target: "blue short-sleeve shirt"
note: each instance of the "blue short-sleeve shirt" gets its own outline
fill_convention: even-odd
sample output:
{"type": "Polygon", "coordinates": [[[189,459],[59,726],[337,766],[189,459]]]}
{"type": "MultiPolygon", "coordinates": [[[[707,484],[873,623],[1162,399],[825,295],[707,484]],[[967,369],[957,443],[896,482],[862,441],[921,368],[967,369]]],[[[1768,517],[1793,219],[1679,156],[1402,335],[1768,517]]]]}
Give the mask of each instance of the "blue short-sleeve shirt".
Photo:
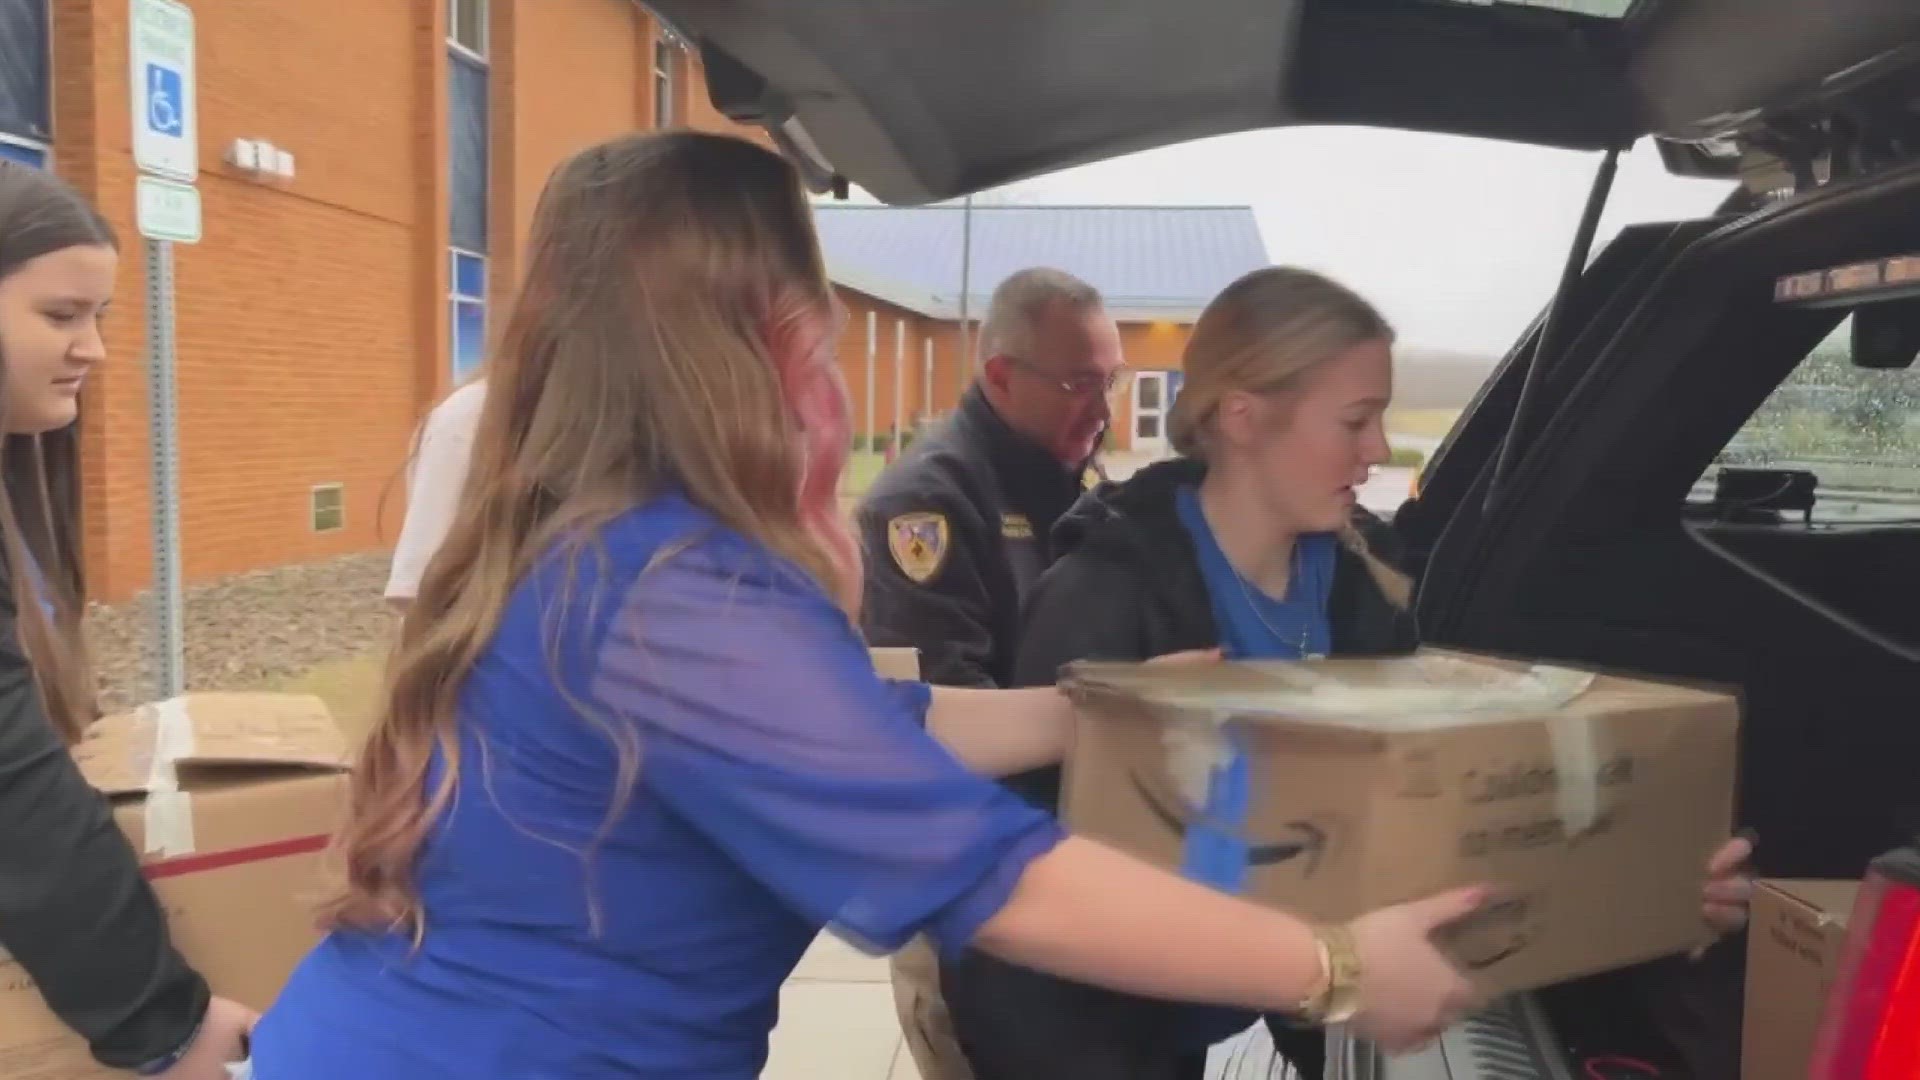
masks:
{"type": "Polygon", "coordinates": [[[457,767],[458,797],[437,823],[416,867],[427,932],[417,953],[402,935],[336,930],[305,960],[254,1037],[256,1080],[615,1077],[748,1080],[762,1068],[781,984],[823,926],[873,951],[893,950],[923,931],[948,950],[962,948],[1005,902],[1026,866],[1063,836],[1052,819],[965,768],[924,731],[929,687],[879,679],[855,627],[810,577],[677,496],[664,496],[616,520],[580,553],[548,557],[514,592],[495,635],[461,690],[458,764],[437,758],[435,779],[457,767]]]}

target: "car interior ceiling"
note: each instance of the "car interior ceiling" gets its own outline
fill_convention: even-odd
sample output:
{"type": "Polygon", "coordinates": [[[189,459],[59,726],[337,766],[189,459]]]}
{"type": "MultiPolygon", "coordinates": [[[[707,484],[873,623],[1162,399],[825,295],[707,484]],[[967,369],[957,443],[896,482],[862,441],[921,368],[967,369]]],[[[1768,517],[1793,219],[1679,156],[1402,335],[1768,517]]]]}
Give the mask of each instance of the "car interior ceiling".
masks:
{"type": "MultiPolygon", "coordinates": [[[[1506,433],[1521,364],[1512,358],[1462,425],[1395,526],[1428,552],[1419,601],[1423,631],[1438,644],[1551,658],[1738,686],[1744,698],[1739,822],[1761,836],[1757,863],[1767,877],[1857,877],[1870,857],[1909,838],[1920,824],[1920,725],[1906,719],[1920,676],[1920,607],[1907,587],[1920,564],[1920,523],[1810,528],[1793,518],[1765,525],[1690,521],[1682,510],[1696,481],[1742,425],[1846,313],[1776,304],[1772,285],[1777,276],[1920,250],[1920,165],[1838,185],[1739,218],[1629,229],[1596,259],[1569,301],[1580,327],[1563,357],[1545,357],[1547,419],[1524,447],[1509,490],[1488,512],[1484,503],[1493,445],[1506,433]]],[[[1736,1052],[1741,951],[1725,945],[1704,965],[1659,965],[1566,988],[1549,997],[1576,1034],[1596,1008],[1622,1016],[1661,1001],[1658,1028],[1687,1048],[1703,1075],[1724,1075],[1692,1055],[1736,1052]]]]}
{"type": "Polygon", "coordinates": [[[1746,110],[1825,90],[1829,73],[1859,68],[1891,43],[1920,35],[1920,6],[1901,0],[1647,0],[1627,19],[1598,18],[1518,4],[1424,0],[1215,0],[1178,6],[1147,0],[1053,0],[1040,20],[1028,0],[902,5],[881,0],[651,0],[650,7],[701,44],[714,105],[738,121],[765,124],[789,144],[888,202],[929,202],[1128,152],[1226,133],[1289,124],[1361,124],[1587,149],[1623,146],[1644,132],[1694,137],[1746,110]],[[989,57],[996,77],[981,82],[982,57],[989,57]]]}

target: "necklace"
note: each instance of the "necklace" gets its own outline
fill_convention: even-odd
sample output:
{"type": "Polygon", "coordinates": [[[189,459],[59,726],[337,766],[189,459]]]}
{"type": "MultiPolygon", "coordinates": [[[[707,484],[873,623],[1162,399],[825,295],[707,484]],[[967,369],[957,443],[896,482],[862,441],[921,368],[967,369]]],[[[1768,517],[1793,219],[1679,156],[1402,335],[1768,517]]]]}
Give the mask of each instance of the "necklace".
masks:
{"type": "MultiPolygon", "coordinates": [[[[1286,641],[1289,637],[1270,621],[1255,595],[1256,591],[1237,568],[1232,568],[1233,575],[1245,601],[1260,622],[1277,639],[1286,641]]],[[[1287,589],[1290,594],[1301,581],[1303,574],[1303,565],[1300,542],[1296,539],[1291,555],[1287,589]]],[[[1311,651],[1310,628],[1302,624],[1295,647],[1301,659],[1317,659],[1322,658],[1311,651]]]]}

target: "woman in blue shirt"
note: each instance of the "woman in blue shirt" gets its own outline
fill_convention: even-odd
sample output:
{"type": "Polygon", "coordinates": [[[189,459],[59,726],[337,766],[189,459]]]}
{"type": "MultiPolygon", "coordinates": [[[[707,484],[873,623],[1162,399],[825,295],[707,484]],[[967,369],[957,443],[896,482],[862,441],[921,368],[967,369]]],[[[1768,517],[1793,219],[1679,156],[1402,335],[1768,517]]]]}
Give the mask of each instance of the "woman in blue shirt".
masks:
{"type": "Polygon", "coordinates": [[[457,517],[404,622],[384,711],[354,776],[350,819],[340,839],[347,884],[326,912],[333,931],[303,963],[255,1034],[255,1080],[593,1078],[748,1080],[762,1068],[782,982],[823,926],[873,950],[891,950],[924,932],[950,952],[970,945],[1063,975],[1165,997],[1343,1017],[1395,1046],[1421,1042],[1468,1004],[1469,984],[1429,944],[1430,931],[1478,905],[1472,889],[1370,914],[1347,927],[1321,927],[1190,884],[1093,843],[1064,837],[1052,819],[985,778],[1059,759],[1069,728],[1066,703],[1053,690],[951,690],[879,679],[849,616],[860,593],[858,555],[835,495],[850,443],[846,396],[832,347],[841,325],[796,172],[778,156],[739,139],[674,132],[625,138],[582,152],[555,172],[537,208],[524,283],[489,368],[488,392],[457,517]]]}
{"type": "MultiPolygon", "coordinates": [[[[1392,329],[1370,304],[1339,284],[1307,271],[1276,266],[1251,272],[1225,289],[1201,314],[1183,356],[1187,383],[1172,408],[1168,434],[1182,456],[1088,493],[1054,530],[1057,559],[1029,601],[1015,681],[1028,685],[1051,684],[1062,664],[1079,659],[1141,659],[1170,652],[1218,647],[1227,657],[1276,659],[1409,653],[1418,645],[1406,578],[1393,568],[1393,534],[1357,504],[1356,491],[1390,455],[1382,421],[1392,393],[1392,329]]],[[[991,956],[972,954],[951,969],[945,996],[958,1033],[973,1055],[977,1080],[1067,1080],[1108,1075],[1112,1062],[1135,1062],[1131,1077],[1199,1078],[1209,1044],[1253,1023],[1250,1011],[1186,1009],[1047,976],[991,956]]],[[[1707,915],[1726,925],[1742,918],[1744,840],[1719,854],[1708,870],[1707,915]]],[[[1268,1020],[1276,1042],[1303,1077],[1317,1077],[1324,1064],[1324,1038],[1317,1029],[1268,1020]]],[[[1192,877],[1231,891],[1245,863],[1233,850],[1194,844],[1184,867],[1192,877]]],[[[1058,769],[1042,769],[1008,781],[1034,804],[1052,808],[1058,800],[1058,769]]]]}

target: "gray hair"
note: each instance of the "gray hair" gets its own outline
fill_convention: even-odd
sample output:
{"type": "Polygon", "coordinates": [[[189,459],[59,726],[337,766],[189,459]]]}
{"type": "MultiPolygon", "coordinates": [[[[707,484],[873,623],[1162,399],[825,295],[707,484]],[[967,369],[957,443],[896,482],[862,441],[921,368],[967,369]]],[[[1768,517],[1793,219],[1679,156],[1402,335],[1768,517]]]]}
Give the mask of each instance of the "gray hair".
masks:
{"type": "Polygon", "coordinates": [[[1044,315],[1057,305],[1064,305],[1075,312],[1103,307],[1103,298],[1095,287],[1067,272],[1047,267],[1035,267],[1016,272],[999,284],[992,295],[979,335],[976,369],[992,356],[1003,355],[1030,360],[1033,330],[1044,315]]]}

